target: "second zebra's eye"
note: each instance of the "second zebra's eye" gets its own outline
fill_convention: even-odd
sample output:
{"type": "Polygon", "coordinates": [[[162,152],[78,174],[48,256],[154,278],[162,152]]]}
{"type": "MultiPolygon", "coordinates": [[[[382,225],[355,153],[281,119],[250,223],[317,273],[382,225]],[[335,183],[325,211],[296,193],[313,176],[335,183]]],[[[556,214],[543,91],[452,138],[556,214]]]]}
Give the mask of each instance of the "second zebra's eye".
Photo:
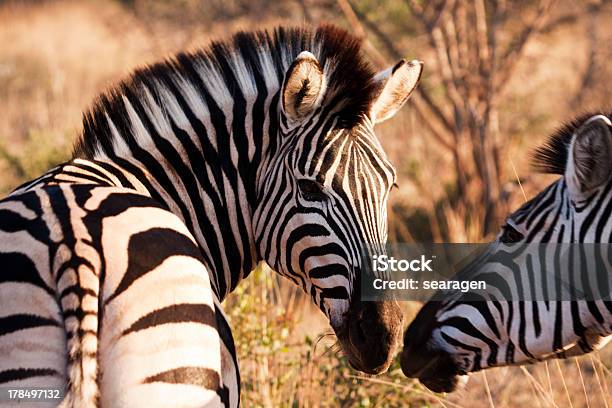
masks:
{"type": "Polygon", "coordinates": [[[503,228],[503,231],[499,239],[499,241],[506,244],[510,244],[519,242],[524,239],[524,235],[517,230],[517,229],[507,223],[503,228]]]}
{"type": "Polygon", "coordinates": [[[327,197],[323,189],[322,185],[315,181],[307,179],[299,179],[298,182],[298,187],[302,196],[305,200],[312,201],[324,201],[327,197]]]}

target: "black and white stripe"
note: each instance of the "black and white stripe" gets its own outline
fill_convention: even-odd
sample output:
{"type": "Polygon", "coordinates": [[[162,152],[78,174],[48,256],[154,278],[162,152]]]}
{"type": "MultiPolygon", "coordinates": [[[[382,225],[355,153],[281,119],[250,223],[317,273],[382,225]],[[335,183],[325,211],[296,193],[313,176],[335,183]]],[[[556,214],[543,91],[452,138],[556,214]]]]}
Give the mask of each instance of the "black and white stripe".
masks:
{"type": "Polygon", "coordinates": [[[168,61],[139,70],[104,95],[85,116],[83,133],[76,145],[73,160],[20,187],[0,203],[0,386],[67,386],[68,394],[62,406],[170,406],[239,405],[239,376],[231,332],[219,304],[261,260],[305,289],[328,317],[353,366],[369,373],[387,369],[401,329],[401,314],[395,303],[362,303],[355,294],[364,244],[382,248],[386,240],[386,202],[395,174],[373,132],[374,124],[390,117],[402,106],[418,82],[422,64],[402,61],[376,76],[361,56],[359,41],[341,29],[327,26],[237,34],[229,42],[216,42],[204,51],[178,55],[168,61]]]}
{"type": "Polygon", "coordinates": [[[611,281],[612,277],[612,206],[612,132],[611,115],[591,113],[578,118],[554,134],[545,146],[536,151],[535,164],[538,169],[563,176],[510,216],[495,242],[490,245],[486,254],[458,274],[470,279],[485,279],[489,284],[485,295],[478,300],[478,294],[460,295],[440,295],[425,305],[405,334],[402,367],[407,375],[419,378],[432,389],[447,390],[454,388],[457,375],[496,366],[527,363],[555,357],[562,358],[583,354],[602,347],[609,341],[612,331],[611,281]]]}

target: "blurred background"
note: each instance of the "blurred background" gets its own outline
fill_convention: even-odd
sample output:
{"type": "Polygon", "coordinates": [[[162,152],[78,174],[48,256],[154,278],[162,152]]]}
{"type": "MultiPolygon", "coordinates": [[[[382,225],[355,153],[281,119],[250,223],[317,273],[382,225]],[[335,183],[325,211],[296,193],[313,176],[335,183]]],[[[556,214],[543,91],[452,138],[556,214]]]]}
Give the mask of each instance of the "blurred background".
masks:
{"type": "MultiPolygon", "coordinates": [[[[376,130],[398,172],[400,188],[391,194],[390,240],[408,242],[479,242],[491,239],[508,213],[556,178],[535,173],[529,167],[529,153],[562,123],[589,109],[610,108],[611,69],[607,62],[612,54],[612,1],[548,0],[275,0],[248,0],[0,1],[0,194],[5,195],[20,183],[69,158],[71,146],[81,128],[81,115],[96,95],[140,65],[153,62],[180,50],[197,48],[234,32],[283,24],[331,22],[348,28],[365,40],[365,50],[374,65],[382,69],[403,58],[424,60],[425,72],[417,92],[400,114],[376,130]]],[[[303,294],[261,266],[224,304],[232,322],[241,363],[244,406],[283,407],[337,406],[548,407],[610,407],[612,350],[577,359],[550,362],[524,368],[501,368],[473,375],[465,389],[449,395],[433,394],[417,382],[403,377],[397,363],[385,376],[365,377],[349,369],[323,318],[303,294]]],[[[421,305],[405,303],[407,322],[421,305]]]]}

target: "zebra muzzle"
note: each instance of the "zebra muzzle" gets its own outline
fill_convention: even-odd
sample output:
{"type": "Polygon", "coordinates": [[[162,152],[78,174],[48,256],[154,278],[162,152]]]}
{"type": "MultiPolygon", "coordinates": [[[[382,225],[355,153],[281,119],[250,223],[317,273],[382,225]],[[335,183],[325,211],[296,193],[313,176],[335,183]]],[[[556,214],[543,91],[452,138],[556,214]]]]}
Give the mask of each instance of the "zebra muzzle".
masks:
{"type": "Polygon", "coordinates": [[[459,371],[450,354],[443,351],[415,350],[404,348],[400,358],[400,362],[403,373],[410,378],[418,378],[421,383],[434,392],[450,392],[455,391],[465,377],[459,371]]]}
{"type": "Polygon", "coordinates": [[[403,315],[397,302],[368,302],[356,301],[351,304],[343,329],[336,332],[338,337],[348,356],[351,367],[369,374],[379,374],[387,370],[391,363],[400,340],[403,323],[403,315]]]}
{"type": "Polygon", "coordinates": [[[419,312],[404,334],[404,344],[400,359],[401,369],[405,376],[411,378],[418,378],[421,383],[434,392],[452,392],[467,378],[455,362],[450,353],[432,346],[431,341],[432,332],[436,324],[435,315],[440,304],[436,302],[428,302],[419,312]]]}

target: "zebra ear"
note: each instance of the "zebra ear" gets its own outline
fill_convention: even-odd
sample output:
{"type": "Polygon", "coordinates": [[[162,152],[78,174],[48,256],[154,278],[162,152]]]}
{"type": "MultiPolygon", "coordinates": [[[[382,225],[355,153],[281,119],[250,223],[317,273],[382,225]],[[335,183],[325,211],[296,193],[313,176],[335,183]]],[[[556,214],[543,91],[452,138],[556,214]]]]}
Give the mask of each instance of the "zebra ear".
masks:
{"type": "Polygon", "coordinates": [[[408,62],[402,60],[393,67],[381,72],[375,76],[374,80],[379,83],[379,92],[372,105],[370,112],[370,117],[374,123],[379,123],[390,118],[402,107],[418,84],[423,68],[423,63],[417,60],[408,62]]]}
{"type": "Polygon", "coordinates": [[[314,111],[320,104],[326,89],[326,79],[317,59],[311,52],[303,51],[296,58],[287,71],[283,85],[282,92],[282,108],[286,116],[291,120],[296,121],[300,121],[314,111]]]}
{"type": "Polygon", "coordinates": [[[603,184],[610,178],[612,171],[612,124],[609,118],[603,115],[597,115],[588,119],[575,133],[569,147],[568,161],[565,172],[566,183],[571,194],[576,197],[583,196],[595,188],[603,184]]]}

